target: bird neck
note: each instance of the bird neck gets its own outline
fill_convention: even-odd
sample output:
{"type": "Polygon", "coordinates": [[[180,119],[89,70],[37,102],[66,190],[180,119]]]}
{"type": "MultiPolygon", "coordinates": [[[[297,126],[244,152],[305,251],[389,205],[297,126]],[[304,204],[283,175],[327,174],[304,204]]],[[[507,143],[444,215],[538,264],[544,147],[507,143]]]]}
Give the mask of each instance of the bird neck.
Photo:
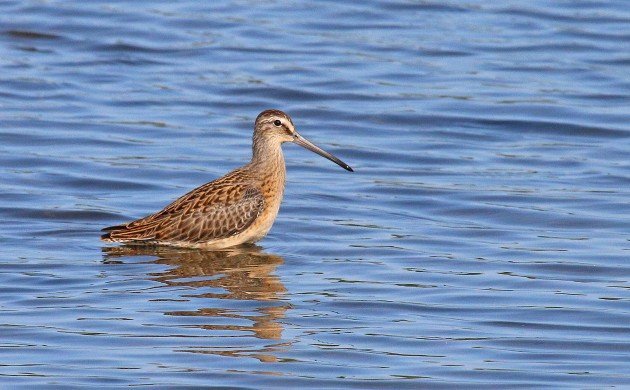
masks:
{"type": "Polygon", "coordinates": [[[286,170],[281,144],[272,140],[260,139],[255,138],[253,144],[252,165],[268,173],[276,172],[284,178],[286,170]]]}

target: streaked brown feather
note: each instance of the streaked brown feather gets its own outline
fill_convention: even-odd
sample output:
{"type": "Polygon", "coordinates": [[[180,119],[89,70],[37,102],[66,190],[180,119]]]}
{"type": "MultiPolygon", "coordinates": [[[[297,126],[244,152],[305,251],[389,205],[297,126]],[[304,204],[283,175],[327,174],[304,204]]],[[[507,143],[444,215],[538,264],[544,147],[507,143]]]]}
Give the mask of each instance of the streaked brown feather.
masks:
{"type": "Polygon", "coordinates": [[[260,190],[255,185],[256,180],[250,180],[247,173],[239,169],[221,178],[203,185],[182,196],[158,212],[127,224],[114,226],[102,230],[108,232],[102,236],[103,240],[122,242],[183,242],[200,243],[229,237],[243,231],[252,224],[264,208],[264,198],[260,190]]]}

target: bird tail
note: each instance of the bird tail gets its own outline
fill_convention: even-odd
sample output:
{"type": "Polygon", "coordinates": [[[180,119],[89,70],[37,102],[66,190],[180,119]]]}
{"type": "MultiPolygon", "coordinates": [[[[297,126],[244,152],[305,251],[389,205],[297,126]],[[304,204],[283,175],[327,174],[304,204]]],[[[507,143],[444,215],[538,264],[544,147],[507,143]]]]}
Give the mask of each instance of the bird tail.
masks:
{"type": "Polygon", "coordinates": [[[156,223],[141,224],[136,221],[131,223],[107,227],[101,230],[106,233],[101,235],[101,240],[108,242],[129,242],[150,241],[155,239],[156,223]]]}

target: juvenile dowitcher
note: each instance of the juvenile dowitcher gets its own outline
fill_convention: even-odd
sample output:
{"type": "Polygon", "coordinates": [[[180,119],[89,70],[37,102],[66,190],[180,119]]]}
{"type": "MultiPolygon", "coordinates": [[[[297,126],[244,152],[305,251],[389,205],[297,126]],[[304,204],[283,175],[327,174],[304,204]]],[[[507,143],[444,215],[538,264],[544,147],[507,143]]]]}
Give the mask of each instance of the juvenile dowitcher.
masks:
{"type": "Polygon", "coordinates": [[[258,241],[269,231],[278,213],[284,190],[286,170],[281,144],[287,142],[293,142],[334,162],[349,171],[353,171],[351,167],[339,159],[310,142],[297,132],[290,117],[281,110],[265,110],[256,117],[253,137],[252,158],[250,162],[218,179],[205,184],[184,195],[156,213],[129,223],[105,228],[101,239],[105,241],[135,244],[152,244],[217,249],[258,241]]]}

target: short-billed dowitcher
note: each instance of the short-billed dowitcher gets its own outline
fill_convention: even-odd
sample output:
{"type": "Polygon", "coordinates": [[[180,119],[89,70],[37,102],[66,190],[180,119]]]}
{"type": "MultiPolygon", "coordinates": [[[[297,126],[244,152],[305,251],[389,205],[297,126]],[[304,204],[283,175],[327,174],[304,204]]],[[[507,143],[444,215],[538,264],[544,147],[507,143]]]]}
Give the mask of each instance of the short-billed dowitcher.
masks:
{"type": "Polygon", "coordinates": [[[351,167],[339,159],[310,142],[297,132],[290,117],[281,110],[265,110],[256,117],[253,137],[252,158],[250,162],[220,178],[205,184],[184,195],[156,213],[129,223],[105,228],[106,234],[101,236],[103,241],[136,244],[151,244],[218,249],[257,241],[264,237],[270,229],[278,213],[284,190],[286,170],[281,144],[287,142],[293,142],[334,162],[349,171],[353,171],[351,167]]]}

